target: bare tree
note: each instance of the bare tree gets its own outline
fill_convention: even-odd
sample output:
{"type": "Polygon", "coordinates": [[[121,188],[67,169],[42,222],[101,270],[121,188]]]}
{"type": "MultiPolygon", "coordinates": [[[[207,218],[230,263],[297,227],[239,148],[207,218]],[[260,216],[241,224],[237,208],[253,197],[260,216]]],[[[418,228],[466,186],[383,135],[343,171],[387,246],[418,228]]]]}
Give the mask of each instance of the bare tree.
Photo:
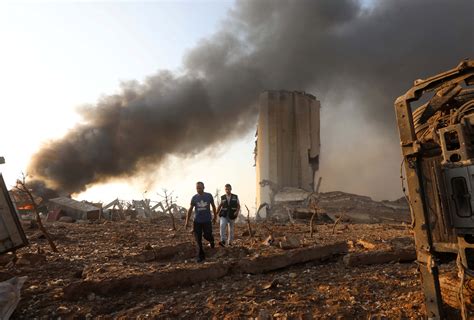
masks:
{"type": "Polygon", "coordinates": [[[314,219],[318,216],[319,210],[319,205],[317,197],[314,195],[310,198],[310,202],[309,206],[313,213],[311,217],[310,224],[310,235],[311,239],[313,237],[314,229],[314,219]]]}
{"type": "Polygon", "coordinates": [[[37,204],[32,193],[32,190],[29,189],[26,182],[26,175],[22,173],[22,178],[16,181],[15,189],[21,193],[27,195],[30,202],[33,207],[36,221],[41,231],[47,240],[51,248],[54,252],[58,252],[57,248],[49,233],[47,231],[43,224],[40,216],[40,212],[37,204]]]}
{"type": "Polygon", "coordinates": [[[319,177],[317,185],[314,191],[314,192],[309,195],[309,207],[313,212],[310,222],[310,235],[311,239],[313,237],[314,225],[314,219],[319,216],[319,210],[320,212],[319,203],[319,198],[318,198],[320,186],[321,186],[322,178],[323,177],[319,177]]]}
{"type": "Polygon", "coordinates": [[[169,214],[171,219],[172,225],[172,231],[176,231],[176,228],[174,216],[171,210],[171,208],[174,202],[173,201],[173,195],[172,197],[173,191],[172,191],[169,193],[167,189],[162,189],[163,191],[163,195],[157,193],[160,197],[164,198],[166,207],[166,212],[167,210],[169,214]]]}
{"type": "Polygon", "coordinates": [[[336,220],[334,224],[333,223],[332,234],[334,234],[335,233],[336,227],[339,222],[340,222],[343,217],[343,214],[341,214],[336,220]]]}
{"type": "Polygon", "coordinates": [[[220,204],[220,198],[219,193],[220,195],[220,189],[218,188],[217,187],[214,195],[215,202],[217,203],[217,206],[221,205],[220,204]]]}

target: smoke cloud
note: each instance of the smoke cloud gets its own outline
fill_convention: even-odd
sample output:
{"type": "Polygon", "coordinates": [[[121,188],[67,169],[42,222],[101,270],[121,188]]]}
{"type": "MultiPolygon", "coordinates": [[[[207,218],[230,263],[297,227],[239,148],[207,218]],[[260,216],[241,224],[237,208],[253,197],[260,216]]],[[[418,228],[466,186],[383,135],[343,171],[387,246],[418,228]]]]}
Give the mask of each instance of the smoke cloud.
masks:
{"type": "Polygon", "coordinates": [[[183,69],[179,72],[161,71],[140,83],[133,81],[123,84],[120,94],[104,97],[94,105],[80,109],[84,120],[61,139],[45,144],[31,160],[29,171],[34,177],[46,180],[51,187],[71,193],[83,191],[90,185],[113,178],[131,176],[141,171],[148,163],[159,164],[169,155],[190,156],[224,139],[237,137],[242,131],[254,130],[256,115],[255,101],[261,91],[269,89],[304,90],[317,96],[322,102],[324,122],[322,128],[322,171],[326,188],[352,189],[354,173],[364,175],[358,181],[367,191],[382,190],[386,179],[377,185],[381,173],[388,170],[394,178],[398,176],[399,148],[392,101],[407,90],[415,79],[427,77],[457,65],[461,59],[474,56],[474,2],[470,0],[398,0],[374,2],[371,7],[364,7],[360,1],[304,0],[280,1],[237,1],[220,28],[212,37],[203,40],[183,58],[183,69]]]}

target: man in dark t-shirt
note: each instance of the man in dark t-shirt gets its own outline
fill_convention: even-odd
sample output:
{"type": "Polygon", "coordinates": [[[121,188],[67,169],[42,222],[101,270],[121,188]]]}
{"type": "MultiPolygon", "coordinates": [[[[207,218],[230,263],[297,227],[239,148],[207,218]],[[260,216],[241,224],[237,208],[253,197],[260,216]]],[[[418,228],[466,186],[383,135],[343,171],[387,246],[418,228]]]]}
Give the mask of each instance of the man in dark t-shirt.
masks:
{"type": "Polygon", "coordinates": [[[195,216],[194,214],[193,232],[198,246],[198,256],[197,261],[202,262],[205,258],[202,242],[202,237],[210,242],[211,248],[214,248],[215,244],[212,232],[212,223],[216,221],[217,217],[216,208],[214,202],[213,196],[209,193],[204,192],[204,182],[197,182],[196,185],[197,194],[192,197],[190,207],[188,210],[186,218],[185,228],[187,228],[190,217],[194,207],[195,216]],[[213,216],[212,218],[210,208],[212,206],[213,216]]]}

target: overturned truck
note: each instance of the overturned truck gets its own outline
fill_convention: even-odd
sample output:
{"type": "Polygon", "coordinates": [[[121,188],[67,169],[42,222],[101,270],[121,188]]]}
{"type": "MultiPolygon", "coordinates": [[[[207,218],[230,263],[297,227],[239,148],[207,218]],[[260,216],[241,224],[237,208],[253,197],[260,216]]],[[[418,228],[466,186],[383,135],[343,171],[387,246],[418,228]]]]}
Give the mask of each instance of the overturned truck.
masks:
{"type": "Polygon", "coordinates": [[[416,80],[413,87],[395,101],[395,107],[408,189],[408,197],[412,216],[419,267],[425,299],[427,318],[445,319],[448,315],[442,298],[439,277],[439,263],[450,256],[457,261],[459,276],[459,296],[460,314],[463,319],[470,319],[474,314],[474,309],[470,302],[474,292],[468,288],[474,288],[474,126],[474,60],[465,60],[453,69],[424,80],[416,80]]]}

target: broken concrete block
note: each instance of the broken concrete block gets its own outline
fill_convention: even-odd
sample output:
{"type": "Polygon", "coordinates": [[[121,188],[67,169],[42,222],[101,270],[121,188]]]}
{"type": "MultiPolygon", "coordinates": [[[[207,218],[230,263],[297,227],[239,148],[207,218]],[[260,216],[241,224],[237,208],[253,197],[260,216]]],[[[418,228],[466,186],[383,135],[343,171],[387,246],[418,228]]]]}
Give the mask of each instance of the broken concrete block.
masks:
{"type": "Polygon", "coordinates": [[[74,282],[63,288],[63,295],[66,300],[75,300],[81,297],[86,297],[92,293],[102,296],[106,296],[118,294],[125,292],[132,292],[139,289],[167,289],[179,286],[186,286],[211,280],[218,279],[229,273],[230,266],[228,264],[216,263],[210,263],[187,269],[176,269],[165,271],[158,271],[146,274],[132,275],[121,278],[112,278],[101,280],[86,280],[74,282]]]}
{"type": "Polygon", "coordinates": [[[249,259],[244,259],[239,261],[234,270],[237,272],[255,274],[262,273],[279,269],[295,264],[303,263],[320,259],[326,259],[338,254],[347,253],[348,247],[346,242],[340,242],[335,244],[301,248],[286,251],[276,255],[264,256],[259,255],[249,259]]]}
{"type": "Polygon", "coordinates": [[[146,246],[144,251],[132,257],[133,260],[140,262],[148,262],[158,260],[162,260],[171,258],[175,256],[186,257],[193,257],[196,253],[196,246],[192,243],[186,242],[175,245],[159,247],[146,246]]]}
{"type": "Polygon", "coordinates": [[[281,249],[285,249],[285,250],[298,248],[301,247],[301,239],[294,235],[289,235],[282,238],[284,239],[280,241],[279,245],[281,249]]]}
{"type": "Polygon", "coordinates": [[[416,252],[415,248],[409,247],[407,248],[400,248],[393,250],[380,250],[367,252],[357,253],[351,253],[344,256],[343,261],[346,266],[350,267],[362,265],[380,264],[392,262],[405,262],[414,261],[416,258],[416,252]]]}
{"type": "Polygon", "coordinates": [[[303,248],[281,252],[277,255],[265,256],[256,255],[252,258],[242,259],[238,262],[234,264],[226,263],[208,263],[194,267],[182,269],[177,269],[161,270],[143,274],[135,274],[122,277],[110,278],[99,280],[88,279],[71,283],[63,289],[64,298],[68,300],[75,300],[81,297],[86,297],[92,292],[97,296],[105,296],[130,292],[140,289],[167,289],[180,286],[187,286],[200,283],[204,286],[206,281],[218,279],[230,274],[237,273],[253,273],[253,274],[276,270],[295,264],[321,259],[326,259],[338,254],[347,253],[347,246],[346,242],[341,242],[336,244],[321,246],[303,248]]]}

